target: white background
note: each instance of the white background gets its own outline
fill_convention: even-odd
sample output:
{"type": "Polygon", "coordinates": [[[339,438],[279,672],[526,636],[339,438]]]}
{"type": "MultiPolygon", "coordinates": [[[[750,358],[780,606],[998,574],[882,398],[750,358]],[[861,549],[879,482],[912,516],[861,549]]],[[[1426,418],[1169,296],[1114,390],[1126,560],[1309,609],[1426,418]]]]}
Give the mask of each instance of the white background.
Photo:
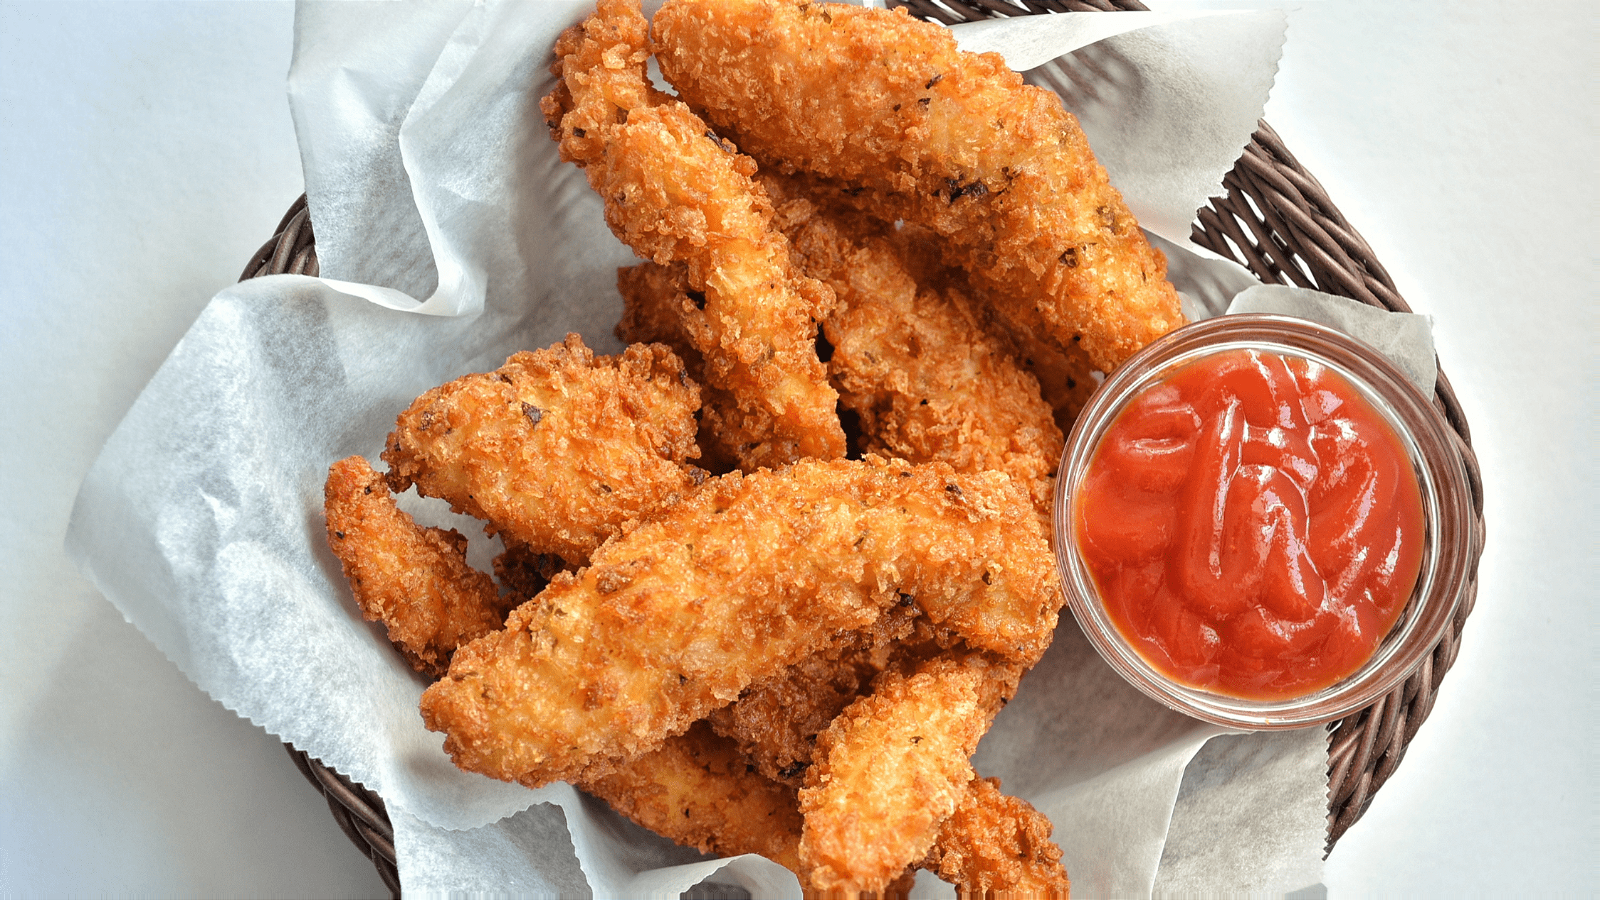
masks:
{"type": "MultiPolygon", "coordinates": [[[[0,896],[381,896],[387,892],[274,739],[199,692],[69,565],[61,548],[74,494],[99,447],[210,295],[233,281],[303,186],[284,90],[294,12],[288,4],[0,3],[0,539],[0,646],[8,666],[0,699],[0,896]]],[[[1594,488],[1597,193],[1595,54],[1598,16],[1584,3],[1411,2],[1400,4],[1313,0],[1291,13],[1288,49],[1266,117],[1369,242],[1415,310],[1435,316],[1439,353],[1466,409],[1487,486],[1489,542],[1461,655],[1403,765],[1327,862],[1329,896],[1592,895],[1597,832],[1594,488]]]]}

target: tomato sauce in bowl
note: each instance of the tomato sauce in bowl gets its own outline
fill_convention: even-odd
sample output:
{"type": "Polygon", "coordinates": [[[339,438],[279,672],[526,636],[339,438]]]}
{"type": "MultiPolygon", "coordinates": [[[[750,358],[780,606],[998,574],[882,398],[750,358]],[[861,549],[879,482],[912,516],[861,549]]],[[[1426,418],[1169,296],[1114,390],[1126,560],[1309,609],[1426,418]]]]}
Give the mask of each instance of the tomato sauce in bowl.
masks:
{"type": "Polygon", "coordinates": [[[1122,634],[1159,670],[1186,685],[1246,699],[1279,700],[1329,686],[1362,666],[1394,623],[1415,585],[1421,564],[1424,529],[1421,493],[1402,440],[1379,412],[1343,377],[1314,361],[1253,349],[1235,349],[1192,361],[1133,398],[1104,433],[1079,492],[1073,532],[1109,615],[1122,634]]]}
{"type": "Polygon", "coordinates": [[[1465,476],[1439,419],[1423,397],[1378,352],[1329,328],[1276,316],[1228,316],[1183,328],[1142,351],[1109,378],[1074,427],[1057,483],[1056,548],[1070,607],[1101,655],[1139,688],[1173,707],[1221,724],[1257,728],[1289,727],[1338,718],[1393,686],[1422,660],[1455,609],[1468,559],[1465,476]]]}

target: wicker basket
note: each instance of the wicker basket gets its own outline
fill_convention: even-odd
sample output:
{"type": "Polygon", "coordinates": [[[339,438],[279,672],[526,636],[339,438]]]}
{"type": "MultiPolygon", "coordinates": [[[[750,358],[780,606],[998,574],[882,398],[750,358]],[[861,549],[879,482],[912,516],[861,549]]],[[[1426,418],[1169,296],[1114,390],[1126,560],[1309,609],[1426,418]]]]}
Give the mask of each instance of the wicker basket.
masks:
{"type": "MultiPolygon", "coordinates": [[[[1264,282],[1313,288],[1391,311],[1410,311],[1371,249],[1343,217],[1318,182],[1297,162],[1266,122],[1261,122],[1249,146],[1222,182],[1227,193],[1199,211],[1192,241],[1246,266],[1264,282]]],[[[1483,486],[1465,415],[1441,367],[1432,404],[1448,424],[1468,476],[1473,511],[1470,572],[1459,609],[1434,650],[1405,682],[1364,710],[1331,725],[1328,852],[1360,817],[1403,758],[1407,747],[1431,711],[1442,680],[1456,659],[1463,627],[1476,599],[1478,561],[1484,545],[1483,486]]],[[[286,744],[300,771],[325,795],[333,815],[349,838],[373,861],[386,884],[400,895],[392,827],[380,797],[286,744]]],[[[1063,11],[1144,10],[1139,0],[892,0],[919,17],[948,24],[982,18],[1063,11]]],[[[240,279],[283,273],[318,275],[318,261],[305,196],[292,205],[271,238],[253,257],[240,279]]]]}

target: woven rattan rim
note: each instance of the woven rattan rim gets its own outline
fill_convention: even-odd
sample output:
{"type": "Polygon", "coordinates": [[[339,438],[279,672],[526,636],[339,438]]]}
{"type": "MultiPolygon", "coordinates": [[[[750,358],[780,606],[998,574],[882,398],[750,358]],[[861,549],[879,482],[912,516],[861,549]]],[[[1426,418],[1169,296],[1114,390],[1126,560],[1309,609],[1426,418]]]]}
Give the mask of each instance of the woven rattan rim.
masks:
{"type": "MultiPolygon", "coordinates": [[[[1348,223],[1316,180],[1295,159],[1264,120],[1232,171],[1224,179],[1225,196],[1212,198],[1198,214],[1192,235],[1194,242],[1246,266],[1264,282],[1309,287],[1393,311],[1410,311],[1389,276],[1360,235],[1348,223]]],[[[1441,367],[1432,403],[1449,425],[1468,476],[1473,509],[1471,565],[1458,612],[1429,657],[1404,683],[1365,709],[1330,726],[1328,851],[1359,818],[1403,759],[1407,747],[1432,710],[1440,684],[1458,655],[1463,626],[1476,601],[1478,562],[1484,545],[1483,484],[1464,413],[1441,367]]],[[[324,794],[340,827],[374,863],[387,886],[400,895],[392,827],[380,797],[286,744],[300,771],[324,794]]],[[[1139,10],[1146,7],[1134,0],[891,0],[919,17],[948,24],[989,17],[1069,11],[1139,10]]],[[[318,263],[306,198],[303,194],[288,210],[273,236],[253,257],[240,280],[275,274],[318,275],[318,263]]]]}

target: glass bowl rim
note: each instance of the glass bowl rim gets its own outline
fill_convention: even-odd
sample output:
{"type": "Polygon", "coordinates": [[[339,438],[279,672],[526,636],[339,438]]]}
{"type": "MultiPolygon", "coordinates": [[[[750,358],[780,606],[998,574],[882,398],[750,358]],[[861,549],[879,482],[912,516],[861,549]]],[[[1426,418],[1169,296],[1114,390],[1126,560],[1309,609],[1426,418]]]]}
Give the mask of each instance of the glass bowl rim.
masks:
{"type": "Polygon", "coordinates": [[[1172,709],[1215,724],[1243,730],[1277,730],[1336,721],[1367,706],[1412,675],[1433,650],[1458,608],[1470,569],[1470,507],[1465,470],[1448,426],[1429,400],[1388,358],[1371,346],[1337,329],[1291,316],[1253,313],[1221,316],[1181,327],[1144,347],[1109,376],[1078,417],[1066,443],[1056,479],[1053,542],[1060,581],[1069,607],[1088,639],[1107,664],[1138,689],[1172,709]],[[1215,353],[1246,347],[1310,358],[1327,365],[1353,383],[1400,434],[1419,476],[1428,528],[1424,569],[1400,619],[1360,669],[1331,686],[1296,698],[1270,701],[1245,700],[1182,685],[1153,668],[1125,639],[1101,608],[1093,584],[1077,551],[1072,525],[1073,493],[1106,428],[1133,397],[1173,368],[1215,353]]]}

